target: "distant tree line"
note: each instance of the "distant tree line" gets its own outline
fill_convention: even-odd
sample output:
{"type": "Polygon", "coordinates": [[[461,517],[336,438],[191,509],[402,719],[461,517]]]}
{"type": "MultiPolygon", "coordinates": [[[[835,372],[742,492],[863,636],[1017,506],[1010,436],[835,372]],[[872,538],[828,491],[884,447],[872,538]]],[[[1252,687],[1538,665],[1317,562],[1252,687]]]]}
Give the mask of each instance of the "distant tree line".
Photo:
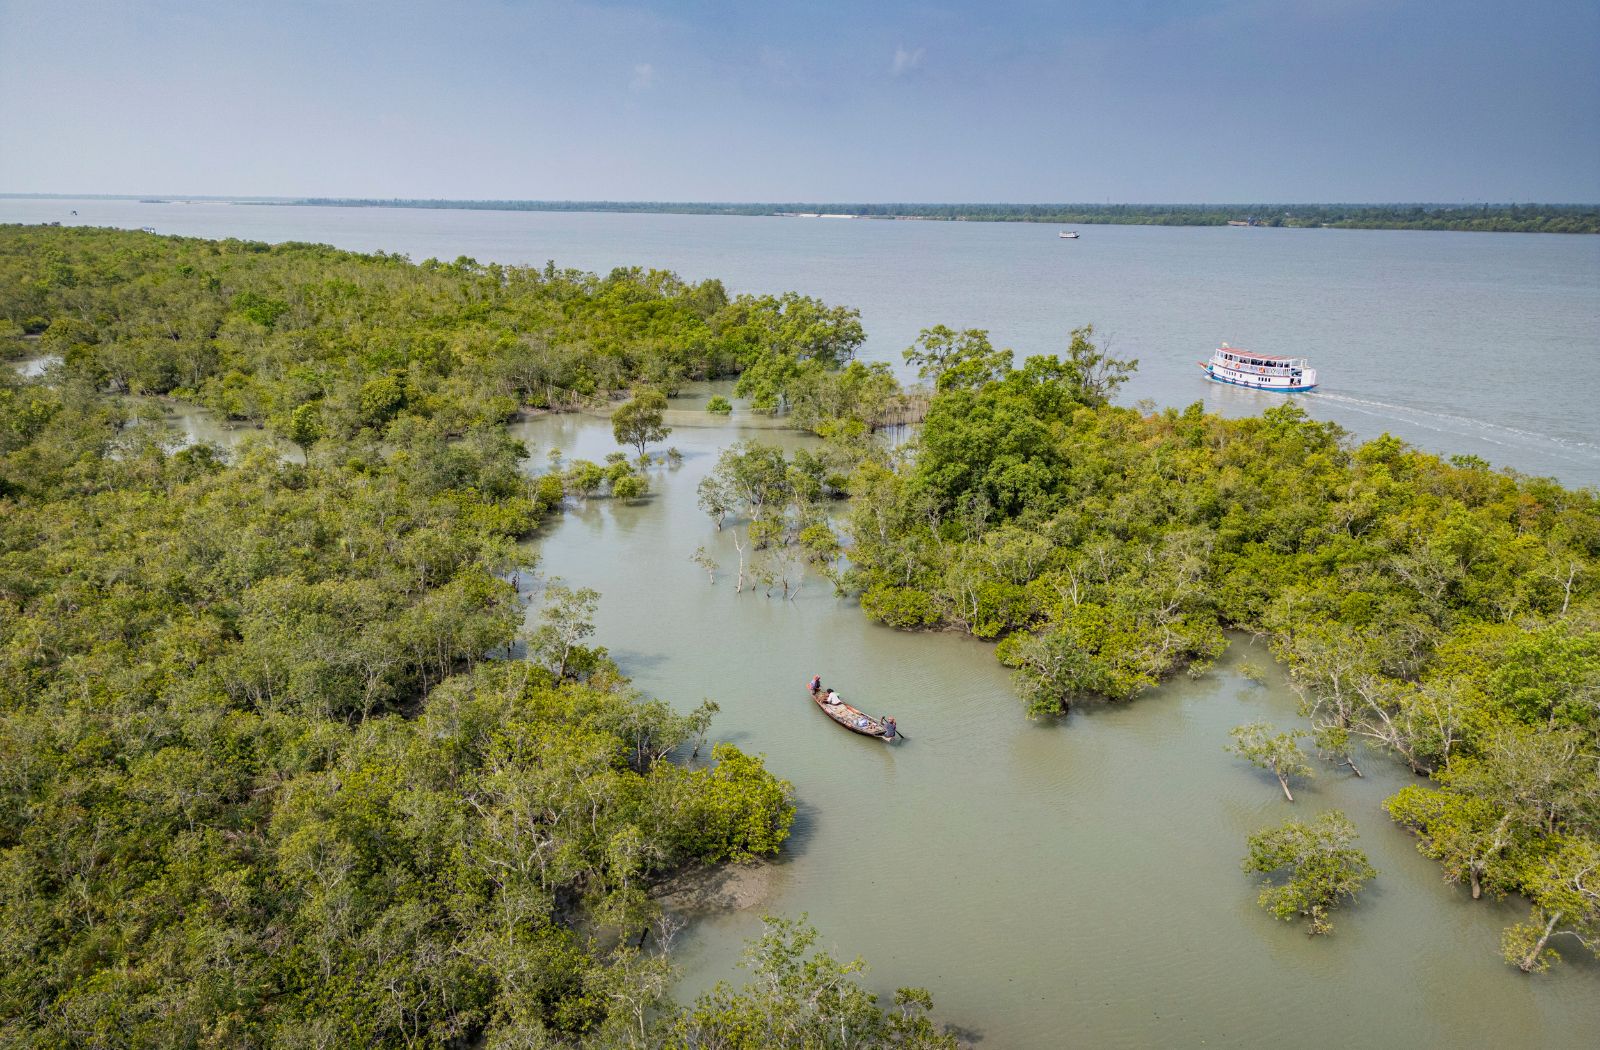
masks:
{"type": "Polygon", "coordinates": [[[658,213],[753,216],[783,214],[845,214],[884,219],[1188,226],[1219,226],[1234,222],[1266,227],[1400,229],[1494,232],[1600,233],[1600,204],[1422,203],[1368,204],[1171,204],[829,203],[807,202],[767,203],[487,200],[309,198],[293,202],[298,205],[574,212],[658,213]]]}

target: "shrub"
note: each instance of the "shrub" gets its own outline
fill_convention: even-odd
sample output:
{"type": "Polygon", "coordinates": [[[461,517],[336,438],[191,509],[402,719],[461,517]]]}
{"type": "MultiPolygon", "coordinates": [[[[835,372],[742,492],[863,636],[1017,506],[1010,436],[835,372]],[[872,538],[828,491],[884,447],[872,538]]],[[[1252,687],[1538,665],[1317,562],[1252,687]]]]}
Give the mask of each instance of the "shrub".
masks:
{"type": "Polygon", "coordinates": [[[940,622],[941,616],[933,597],[927,593],[916,589],[879,584],[867,590],[861,597],[861,608],[870,616],[891,626],[902,629],[914,629],[930,627],[940,622]]]}

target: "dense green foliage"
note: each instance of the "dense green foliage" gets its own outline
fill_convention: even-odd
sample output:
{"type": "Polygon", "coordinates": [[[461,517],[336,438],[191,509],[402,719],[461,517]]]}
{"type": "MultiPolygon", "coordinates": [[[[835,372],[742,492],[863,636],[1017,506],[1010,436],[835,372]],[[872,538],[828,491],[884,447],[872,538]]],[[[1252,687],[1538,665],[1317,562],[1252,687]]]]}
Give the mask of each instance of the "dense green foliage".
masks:
{"type": "Polygon", "coordinates": [[[62,356],[68,375],[109,391],[172,395],[199,403],[227,418],[261,424],[305,447],[322,438],[381,436],[418,421],[449,435],[507,420],[521,405],[542,406],[610,394],[640,383],[670,390],[686,379],[739,375],[760,408],[774,409],[848,359],[863,338],[855,312],[796,295],[728,297],[719,281],[688,284],[667,272],[620,268],[604,278],[578,271],[430,260],[416,265],[398,256],[355,254],[317,245],[196,240],[89,228],[0,227],[0,342],[14,356],[28,349],[62,356]]]}
{"type": "Polygon", "coordinates": [[[738,750],[719,745],[705,769],[661,761],[671,748],[704,731],[705,711],[686,717],[632,696],[599,651],[584,648],[583,606],[553,598],[529,643],[531,662],[481,660],[510,642],[522,613],[497,571],[545,509],[514,464],[520,452],[485,436],[446,448],[402,445],[384,459],[351,454],[336,464],[285,462],[265,446],[246,447],[231,464],[205,445],[173,452],[155,427],[127,427],[115,407],[89,389],[27,385],[0,377],[0,589],[0,929],[0,1026],[9,1042],[66,1045],[433,1044],[607,1035],[619,1006],[640,995],[660,1007],[662,959],[642,957],[617,937],[653,921],[648,880],[687,862],[737,859],[776,851],[794,814],[787,787],[738,750]]]}
{"type": "Polygon", "coordinates": [[[1306,918],[1310,934],[1317,935],[1332,932],[1329,910],[1356,896],[1364,884],[1377,874],[1363,853],[1351,845],[1357,835],[1353,824],[1341,813],[1336,811],[1324,813],[1309,823],[1290,820],[1278,827],[1265,829],[1249,837],[1243,870],[1267,876],[1258,901],[1278,919],[1290,921],[1300,917],[1306,918]]]}
{"type": "MultiPolygon", "coordinates": [[[[1463,458],[1447,463],[1386,436],[1354,448],[1336,425],[1313,421],[1291,402],[1246,419],[1224,419],[1194,407],[1149,414],[1106,404],[1106,391],[1130,366],[1081,345],[1090,333],[1078,332],[1065,359],[1035,358],[1016,366],[978,334],[935,329],[910,352],[939,387],[914,450],[893,464],[870,459],[851,477],[850,559],[864,612],[896,627],[948,628],[995,640],[1031,713],[1049,716],[1086,697],[1126,700],[1173,673],[1203,670],[1225,647],[1225,628],[1264,634],[1292,672],[1322,755],[1354,769],[1352,746],[1363,741],[1390,749],[1436,785],[1401,794],[1394,815],[1422,835],[1422,848],[1445,861],[1447,877],[1532,895],[1540,928],[1559,911],[1555,932],[1594,929],[1594,898],[1563,890],[1567,904],[1538,903],[1548,868],[1577,871],[1600,832],[1600,497],[1463,458]]],[[[1303,769],[1289,754],[1279,768],[1303,769]]]]}
{"type": "Polygon", "coordinates": [[[968,221],[1013,221],[1064,224],[1223,225],[1230,221],[1250,221],[1269,226],[1577,233],[1600,233],[1600,206],[1577,204],[1119,204],[737,203],[486,200],[482,201],[333,199],[318,198],[295,202],[314,206],[360,206],[535,211],[644,212],[727,215],[794,215],[843,214],[879,219],[922,219],[968,221]]]}
{"type": "MultiPolygon", "coordinates": [[[[628,462],[572,463],[533,480],[495,412],[474,417],[485,360],[458,348],[480,345],[474,303],[488,268],[419,266],[298,245],[275,249],[91,231],[5,229],[0,235],[6,338],[64,354],[66,367],[32,382],[0,369],[0,1042],[35,1046],[658,1045],[676,1022],[669,955],[639,947],[641,931],[671,934],[647,890],[676,868],[776,853],[795,814],[789,786],[735,747],[717,744],[703,763],[668,761],[674,749],[697,753],[715,705],[685,715],[634,694],[592,638],[593,592],[549,583],[523,659],[485,659],[512,652],[524,611],[502,575],[528,558],[516,545],[566,498],[635,491],[643,481],[628,462]],[[279,431],[309,452],[303,463],[266,439],[224,453],[132,416],[121,395],[188,354],[200,363],[186,392],[205,398],[247,375],[279,431]],[[418,380],[427,346],[448,364],[418,380]],[[344,281],[334,309],[318,290],[344,281]],[[318,395],[293,404],[309,374],[318,395]]],[[[553,288],[582,299],[590,330],[632,331],[607,281],[528,273],[528,302],[559,306],[553,288]]],[[[650,307],[707,330],[678,287],[650,307]]],[[[570,359],[592,365],[606,356],[592,348],[570,359]]],[[[648,351],[625,367],[651,368],[648,351]]]]}

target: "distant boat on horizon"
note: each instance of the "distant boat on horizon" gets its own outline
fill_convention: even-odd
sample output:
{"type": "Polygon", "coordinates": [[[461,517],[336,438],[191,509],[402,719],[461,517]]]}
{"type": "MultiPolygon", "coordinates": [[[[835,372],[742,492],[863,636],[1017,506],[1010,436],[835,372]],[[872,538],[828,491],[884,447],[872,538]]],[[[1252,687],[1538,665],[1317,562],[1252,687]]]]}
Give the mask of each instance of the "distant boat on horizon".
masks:
{"type": "Polygon", "coordinates": [[[1078,239],[1080,235],[1077,231],[1062,231],[1057,234],[1060,239],[1078,239]]]}

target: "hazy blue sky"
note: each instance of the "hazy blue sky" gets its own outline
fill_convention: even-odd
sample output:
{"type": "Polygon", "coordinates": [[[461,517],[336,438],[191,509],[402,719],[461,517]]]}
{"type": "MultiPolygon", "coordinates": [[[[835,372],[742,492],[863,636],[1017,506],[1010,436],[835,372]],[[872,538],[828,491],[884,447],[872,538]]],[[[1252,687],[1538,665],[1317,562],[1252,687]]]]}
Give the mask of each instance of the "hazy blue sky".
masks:
{"type": "Polygon", "coordinates": [[[1081,3],[836,2],[786,6],[714,0],[634,3],[462,0],[452,3],[0,0],[0,191],[589,199],[919,201],[1600,201],[1600,4],[1592,0],[1097,0],[1081,3]]]}

